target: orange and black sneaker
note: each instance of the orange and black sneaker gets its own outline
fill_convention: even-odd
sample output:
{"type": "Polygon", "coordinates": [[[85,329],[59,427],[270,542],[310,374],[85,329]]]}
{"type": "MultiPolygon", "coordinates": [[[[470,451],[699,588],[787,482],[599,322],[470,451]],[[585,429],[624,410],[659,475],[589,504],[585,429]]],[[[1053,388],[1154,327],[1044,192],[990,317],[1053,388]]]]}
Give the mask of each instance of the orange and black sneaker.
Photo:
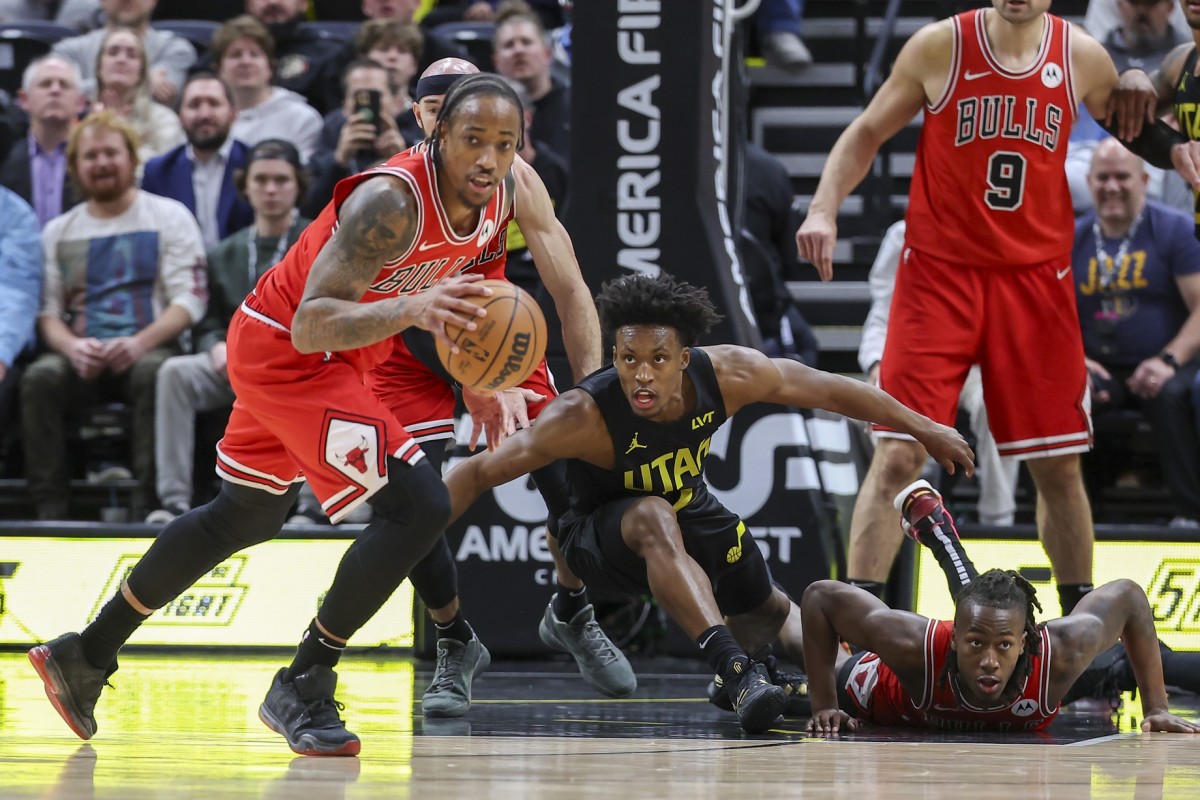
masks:
{"type": "Polygon", "coordinates": [[[84,655],[80,634],[71,632],[28,650],[28,658],[43,681],[46,695],[55,709],[71,729],[82,739],[88,740],[96,733],[97,725],[94,716],[94,708],[109,675],[117,669],[115,664],[107,670],[92,666],[84,655]]]}
{"type": "Polygon", "coordinates": [[[276,675],[266,697],[259,710],[259,717],[268,727],[284,736],[292,750],[298,754],[312,756],[356,756],[360,751],[361,745],[358,737],[347,730],[338,713],[344,706],[334,699],[338,676],[329,666],[315,664],[289,682],[282,680],[287,668],[281,668],[276,675]]]}
{"type": "Polygon", "coordinates": [[[921,538],[928,535],[936,536],[938,532],[959,538],[953,519],[943,504],[942,496],[927,481],[922,479],[910,484],[897,495],[894,501],[894,505],[901,515],[901,526],[906,535],[923,544],[930,545],[921,538]]]}

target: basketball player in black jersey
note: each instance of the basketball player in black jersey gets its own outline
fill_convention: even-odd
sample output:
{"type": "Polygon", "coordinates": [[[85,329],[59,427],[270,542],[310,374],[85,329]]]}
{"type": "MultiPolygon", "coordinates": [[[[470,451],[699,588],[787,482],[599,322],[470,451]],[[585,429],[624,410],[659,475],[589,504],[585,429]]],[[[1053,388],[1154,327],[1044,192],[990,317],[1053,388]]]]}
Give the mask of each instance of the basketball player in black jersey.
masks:
{"type": "Polygon", "coordinates": [[[560,545],[570,567],[587,585],[625,594],[649,593],[698,644],[723,682],[742,729],[754,733],[770,727],[786,703],[784,689],[771,683],[766,667],[747,656],[776,638],[790,611],[790,599],[772,583],[765,560],[742,522],[710,493],[702,473],[713,433],[734,412],[755,401],[822,408],[855,418],[883,422],[913,435],[951,472],[957,462],[973,472],[972,453],[958,432],[915,413],[867,383],[815,370],[788,359],[771,359],[755,350],[727,344],[703,349],[692,346],[719,318],[705,291],[666,275],[625,277],[606,283],[596,300],[602,329],[614,337],[613,365],[598,371],[548,405],[532,428],[517,433],[495,449],[467,460],[446,474],[455,518],[483,492],[558,459],[567,459],[573,506],[560,520],[560,545]]]}
{"type": "Polygon", "coordinates": [[[1183,14],[1192,31],[1193,42],[1179,45],[1169,53],[1151,79],[1158,98],[1157,112],[1161,114],[1173,111],[1182,134],[1189,140],[1186,145],[1177,145],[1171,148],[1172,161],[1178,172],[1193,185],[1196,196],[1196,235],[1200,239],[1200,180],[1195,177],[1200,171],[1200,68],[1200,6],[1190,4],[1185,0],[1180,0],[1183,14]]]}

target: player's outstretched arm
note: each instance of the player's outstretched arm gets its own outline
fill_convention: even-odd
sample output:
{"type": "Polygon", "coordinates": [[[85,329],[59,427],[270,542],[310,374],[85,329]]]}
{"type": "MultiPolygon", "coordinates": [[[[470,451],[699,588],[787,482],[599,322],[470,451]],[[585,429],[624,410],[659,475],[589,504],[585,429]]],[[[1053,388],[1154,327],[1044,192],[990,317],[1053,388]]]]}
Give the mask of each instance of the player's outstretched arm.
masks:
{"type": "Polygon", "coordinates": [[[729,414],[752,402],[766,402],[832,411],[856,419],[883,424],[914,436],[940,464],[953,474],[956,464],[962,465],[969,476],[974,472],[973,454],[963,437],[955,429],[938,423],[909,409],[884,392],[865,382],[811,368],[790,359],[770,358],[757,351],[739,346],[725,345],[705,349],[713,360],[729,414]]]}
{"type": "Polygon", "coordinates": [[[561,321],[565,347],[575,381],[581,380],[602,365],[602,350],[598,319],[591,293],[583,279],[569,234],[555,215],[553,206],[544,184],[531,165],[518,158],[514,162],[512,172],[516,180],[516,220],[526,241],[541,279],[554,302],[561,321]]]}
{"type": "Polygon", "coordinates": [[[841,638],[878,654],[907,686],[922,686],[924,679],[923,643],[928,620],[916,614],[894,610],[869,593],[838,581],[824,580],[809,585],[802,598],[801,607],[805,664],[808,674],[813,713],[808,729],[815,733],[836,733],[843,724],[850,730],[856,729],[859,722],[838,709],[835,664],[841,638]]]}
{"type": "Polygon", "coordinates": [[[559,459],[578,458],[595,461],[603,458],[602,446],[607,445],[611,462],[611,445],[608,441],[607,430],[591,397],[580,390],[571,390],[557,397],[542,410],[536,425],[505,439],[495,448],[462,461],[446,474],[445,479],[451,498],[451,522],[457,519],[484,491],[515,479],[559,459]]]}
{"type": "Polygon", "coordinates": [[[830,152],[804,222],[795,235],[800,257],[814,264],[822,280],[831,280],[833,272],[832,258],[836,235],[836,220],[841,203],[864,178],[881,146],[914,118],[927,101],[927,86],[945,82],[950,70],[952,30],[950,22],[942,21],[924,27],[911,37],[901,50],[890,74],[863,112],[847,127],[830,152]]]}
{"type": "Polygon", "coordinates": [[[411,250],[417,227],[417,201],[404,182],[389,175],[368,179],[355,188],[340,207],[338,229],[316,256],[308,276],[304,293],[292,321],[292,342],[299,352],[310,353],[349,350],[379,342],[408,327],[418,325],[454,345],[445,334],[445,323],[468,327],[486,312],[462,298],[469,294],[487,294],[487,289],[473,285],[479,278],[474,276],[450,279],[423,293],[368,303],[359,303],[384,263],[403,257],[411,250]]]}
{"type": "Polygon", "coordinates": [[[1143,730],[1200,733],[1200,725],[1177,717],[1170,713],[1153,615],[1143,589],[1133,581],[1122,579],[1099,587],[1085,596],[1070,615],[1047,623],[1052,645],[1050,700],[1058,700],[1083,672],[1095,656],[1112,645],[1119,636],[1125,647],[1132,665],[1143,707],[1143,730]]]}

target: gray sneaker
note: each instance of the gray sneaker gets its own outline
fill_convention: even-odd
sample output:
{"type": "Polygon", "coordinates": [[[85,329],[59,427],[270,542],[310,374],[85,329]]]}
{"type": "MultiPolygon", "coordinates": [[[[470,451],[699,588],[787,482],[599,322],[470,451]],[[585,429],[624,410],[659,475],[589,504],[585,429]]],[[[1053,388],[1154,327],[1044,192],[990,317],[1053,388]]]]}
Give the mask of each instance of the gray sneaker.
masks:
{"type": "Polygon", "coordinates": [[[546,645],[554,649],[568,653],[574,658],[584,678],[599,692],[610,697],[627,697],[637,689],[636,675],[622,651],[614,645],[596,622],[593,605],[588,605],[576,614],[569,623],[561,621],[553,614],[553,596],[539,625],[539,636],[546,645]]]}
{"type": "Polygon", "coordinates": [[[94,707],[115,665],[108,671],[93,667],[84,656],[80,634],[71,632],[28,650],[28,658],[43,681],[46,695],[55,709],[72,730],[83,740],[90,739],[96,732],[97,726],[94,716],[94,707]]]}
{"type": "Polygon", "coordinates": [[[431,718],[451,718],[464,716],[470,708],[473,679],[490,665],[490,654],[476,635],[468,642],[464,643],[452,638],[440,638],[437,643],[437,659],[433,679],[422,699],[423,716],[431,718]]]}

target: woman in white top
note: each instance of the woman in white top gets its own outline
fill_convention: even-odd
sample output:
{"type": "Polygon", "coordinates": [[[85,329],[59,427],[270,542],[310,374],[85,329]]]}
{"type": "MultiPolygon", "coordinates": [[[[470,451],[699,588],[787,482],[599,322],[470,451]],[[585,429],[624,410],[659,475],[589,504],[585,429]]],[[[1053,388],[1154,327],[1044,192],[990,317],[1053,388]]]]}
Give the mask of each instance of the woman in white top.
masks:
{"type": "Polygon", "coordinates": [[[145,47],[139,36],[131,29],[118,27],[110,30],[102,40],[96,66],[96,94],[93,109],[108,108],[129,122],[138,135],[140,143],[138,152],[140,164],[183,143],[185,135],[178,117],[172,110],[152,100],[145,47]]]}

